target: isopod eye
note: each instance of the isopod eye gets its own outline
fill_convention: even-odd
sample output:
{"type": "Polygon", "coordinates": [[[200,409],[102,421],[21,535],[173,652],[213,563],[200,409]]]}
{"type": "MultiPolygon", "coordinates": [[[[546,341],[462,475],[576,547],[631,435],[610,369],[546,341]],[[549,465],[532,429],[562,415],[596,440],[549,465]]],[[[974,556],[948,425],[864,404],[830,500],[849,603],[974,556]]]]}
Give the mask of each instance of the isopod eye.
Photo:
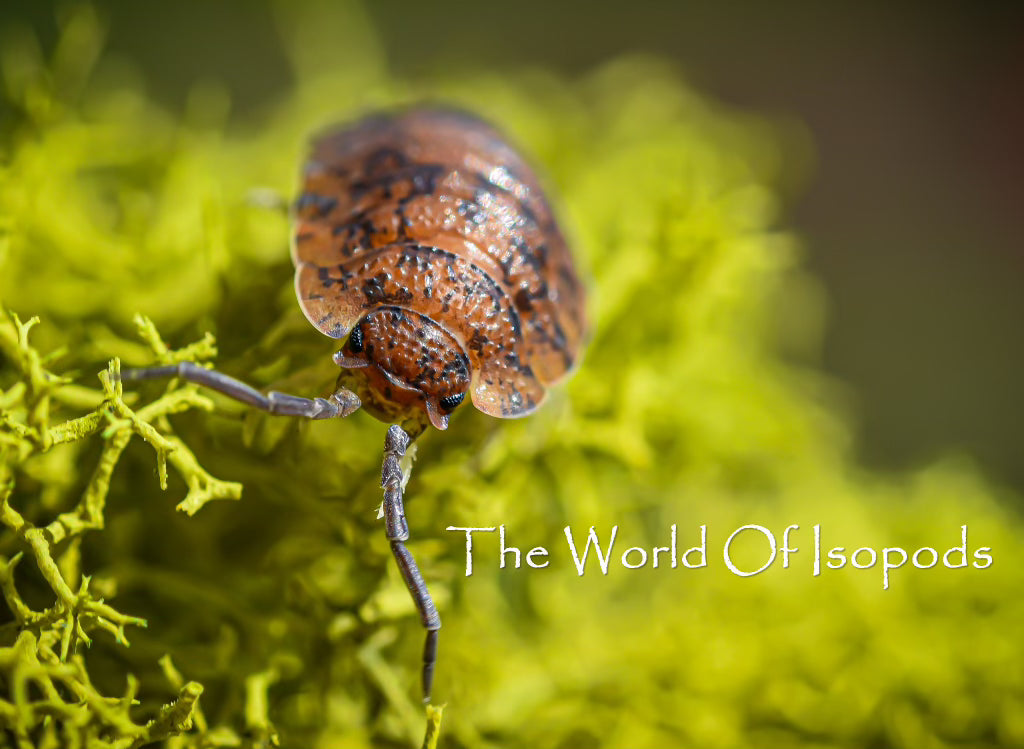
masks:
{"type": "Polygon", "coordinates": [[[348,342],[350,351],[354,353],[361,353],[363,350],[363,332],[360,325],[356,325],[352,330],[348,342]]]}
{"type": "Polygon", "coordinates": [[[443,397],[438,400],[439,406],[444,413],[451,413],[463,400],[465,396],[465,392],[443,397]]]}

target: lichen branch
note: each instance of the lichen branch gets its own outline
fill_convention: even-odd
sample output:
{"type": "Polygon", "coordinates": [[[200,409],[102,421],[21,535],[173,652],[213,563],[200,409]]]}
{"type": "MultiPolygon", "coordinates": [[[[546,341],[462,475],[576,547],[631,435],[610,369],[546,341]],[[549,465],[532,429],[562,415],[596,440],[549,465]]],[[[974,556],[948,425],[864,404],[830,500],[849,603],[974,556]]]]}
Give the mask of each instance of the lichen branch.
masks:
{"type": "MultiPolygon", "coordinates": [[[[101,390],[84,389],[45,369],[57,356],[40,354],[29,341],[36,318],[23,323],[17,316],[0,310],[0,354],[14,365],[21,379],[0,394],[0,525],[24,546],[10,558],[0,557],[0,591],[15,620],[4,628],[15,644],[0,650],[0,685],[7,684],[9,695],[0,697],[0,725],[11,727],[11,735],[18,746],[34,746],[35,738],[44,737],[53,745],[65,743],[57,725],[76,735],[91,735],[89,746],[110,749],[132,749],[189,731],[197,714],[201,731],[206,732],[206,722],[197,711],[202,685],[178,679],[178,696],[144,726],[131,721],[130,711],[137,702],[138,681],[130,674],[124,696],[105,697],[92,685],[78,647],[91,644],[90,634],[98,629],[109,633],[117,643],[127,647],[126,627],[146,627],[145,619],[122,613],[91,592],[92,577],[80,573],[79,539],[88,531],[103,530],[106,501],[114,471],[132,437],[138,434],[155,450],[161,488],[167,488],[166,466],[169,461],[184,478],[190,490],[182,505],[194,512],[209,500],[240,497],[241,484],[219,480],[203,469],[190,449],[174,434],[167,417],[193,408],[211,410],[214,404],[190,385],[170,387],[160,398],[134,409],[123,392],[116,358],[100,376],[101,390]],[[60,445],[77,442],[98,434],[104,439],[103,449],[87,485],[73,508],[40,527],[12,505],[20,465],[60,445]],[[18,592],[14,571],[27,552],[55,597],[54,605],[40,611],[32,610],[18,592]],[[51,426],[51,400],[57,409],[90,402],[93,410],[51,426]],[[74,388],[65,398],[52,395],[74,388]]],[[[139,333],[162,362],[210,358],[217,352],[212,335],[179,350],[168,349],[150,320],[138,318],[139,333]]]]}

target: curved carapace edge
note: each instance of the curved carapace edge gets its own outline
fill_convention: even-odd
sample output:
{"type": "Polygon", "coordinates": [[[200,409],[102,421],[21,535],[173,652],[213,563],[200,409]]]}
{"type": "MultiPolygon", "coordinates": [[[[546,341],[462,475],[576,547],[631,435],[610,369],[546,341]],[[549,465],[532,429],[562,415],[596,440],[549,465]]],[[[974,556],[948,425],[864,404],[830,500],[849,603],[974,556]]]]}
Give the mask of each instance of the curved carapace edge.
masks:
{"type": "Polygon", "coordinates": [[[415,108],[367,117],[353,125],[329,129],[314,138],[296,206],[292,251],[298,302],[309,321],[329,337],[349,337],[334,359],[344,370],[338,382],[358,394],[366,408],[383,420],[446,428],[448,415],[468,393],[475,407],[489,415],[507,418],[524,416],[538,407],[548,388],[574,367],[584,333],[584,294],[566,244],[533,172],[492,127],[468,113],[438,108],[415,108]]]}

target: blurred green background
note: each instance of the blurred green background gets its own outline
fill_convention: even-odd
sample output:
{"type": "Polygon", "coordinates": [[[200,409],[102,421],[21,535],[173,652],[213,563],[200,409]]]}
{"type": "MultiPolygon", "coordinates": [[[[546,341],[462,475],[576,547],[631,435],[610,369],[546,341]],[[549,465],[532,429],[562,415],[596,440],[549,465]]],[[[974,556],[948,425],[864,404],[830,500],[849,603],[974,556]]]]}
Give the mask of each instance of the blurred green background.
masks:
{"type": "MultiPolygon", "coordinates": [[[[104,408],[93,376],[113,354],[132,367],[153,361],[130,320],[143,311],[176,348],[211,330],[218,339],[217,366],[262,388],[321,393],[333,382],[332,342],[312,332],[294,304],[285,217],[248,201],[252,188],[293,191],[305,140],[314,128],[370,107],[427,96],[449,99],[498,121],[543,173],[590,285],[595,334],[580,370],[531,418],[504,423],[464,409],[446,433],[424,436],[409,490],[413,547],[444,615],[437,693],[450,702],[442,742],[457,747],[1024,746],[1024,656],[1020,498],[1020,446],[1021,186],[1019,14],[956,5],[892,10],[880,5],[783,3],[768,9],[735,5],[509,6],[273,2],[101,3],[95,6],[4,5],[4,181],[0,181],[0,295],[18,314],[42,317],[30,340],[81,387],[55,399],[50,423],[104,408]],[[685,547],[708,525],[708,569],[624,571],[578,577],[566,558],[562,528],[618,525],[624,545],[662,546],[673,522],[685,547]],[[879,567],[809,573],[810,527],[819,522],[828,547],[953,547],[968,523],[971,550],[990,545],[996,562],[988,569],[900,569],[884,591],[879,567]],[[800,525],[794,566],[743,579],[726,572],[719,552],[728,532],[744,524],[800,525]],[[498,570],[493,538],[482,539],[476,575],[463,576],[463,541],[444,526],[507,524],[512,544],[546,546],[559,556],[546,571],[498,570]]],[[[313,425],[266,417],[219,400],[212,411],[153,420],[158,433],[177,434],[211,475],[245,485],[241,503],[215,502],[190,518],[173,508],[190,490],[176,469],[160,492],[151,448],[134,439],[118,462],[105,496],[104,527],[52,550],[72,589],[85,573],[118,610],[150,619],[149,629],[129,628],[130,649],[100,631],[84,659],[98,695],[120,695],[134,673],[140,705],[124,712],[141,725],[178,692],[156,663],[167,652],[185,677],[201,682],[207,719],[171,747],[258,746],[278,729],[287,746],[411,746],[423,735],[416,683],[421,634],[374,515],[383,426],[365,415],[313,425]]],[[[24,436],[39,419],[3,318],[1,487],[27,522],[44,525],[88,495],[104,441],[98,434],[47,451],[24,436]]],[[[26,558],[12,582],[35,610],[54,604],[53,587],[26,558]]],[[[5,528],[0,556],[37,553],[5,528]]],[[[162,391],[154,384],[137,388],[139,408],[162,391]]],[[[123,735],[93,714],[96,735],[123,735]]],[[[19,661],[0,658],[5,686],[19,661]]],[[[747,538],[746,561],[763,549],[747,538]]]]}
{"type": "MultiPolygon", "coordinates": [[[[770,3],[704,2],[556,3],[531,0],[479,3],[376,0],[366,7],[395,72],[412,76],[455,74],[466,68],[517,71],[529,66],[574,75],[623,52],[652,53],[675,61],[699,88],[716,98],[754,111],[796,118],[807,127],[814,154],[806,164],[790,164],[791,191],[784,222],[806,238],[807,264],[822,282],[828,305],[819,364],[846,386],[844,400],[855,427],[856,449],[866,466],[898,471],[955,451],[971,455],[993,477],[1024,490],[1024,334],[1024,63],[1024,7],[1019,3],[901,3],[789,0],[770,3]]],[[[280,96],[293,83],[269,3],[264,0],[145,2],[106,0],[96,4],[108,28],[108,51],[138,65],[150,94],[178,112],[196,82],[217,81],[231,93],[231,117],[243,120],[280,96]]],[[[49,1],[6,0],[0,6],[0,24],[29,23],[49,45],[56,37],[56,15],[49,1]]]]}

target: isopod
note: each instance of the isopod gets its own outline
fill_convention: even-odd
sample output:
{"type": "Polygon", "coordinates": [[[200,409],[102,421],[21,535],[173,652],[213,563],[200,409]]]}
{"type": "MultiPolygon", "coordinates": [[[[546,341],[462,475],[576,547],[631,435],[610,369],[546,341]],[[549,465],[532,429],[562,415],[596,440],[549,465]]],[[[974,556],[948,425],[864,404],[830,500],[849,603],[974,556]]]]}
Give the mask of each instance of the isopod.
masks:
{"type": "Polygon", "coordinates": [[[270,413],[317,419],[348,416],[361,407],[390,425],[386,436],[382,472],[385,529],[394,555],[427,632],[422,667],[424,702],[430,701],[441,620],[425,583],[405,543],[409,537],[399,463],[409,444],[430,425],[442,431],[467,394],[477,410],[499,418],[523,417],[539,407],[549,387],[573,370],[585,331],[584,294],[566,243],[534,173],[493,127],[469,113],[438,108],[415,108],[369,116],[356,124],[328,130],[314,138],[302,175],[302,189],[294,207],[293,255],[297,298],[304,315],[322,334],[345,341],[333,359],[341,368],[336,390],[329,398],[306,398],[274,392],[263,394],[236,379],[189,362],[124,372],[123,380],[176,376],[211,388],[270,413]]]}

